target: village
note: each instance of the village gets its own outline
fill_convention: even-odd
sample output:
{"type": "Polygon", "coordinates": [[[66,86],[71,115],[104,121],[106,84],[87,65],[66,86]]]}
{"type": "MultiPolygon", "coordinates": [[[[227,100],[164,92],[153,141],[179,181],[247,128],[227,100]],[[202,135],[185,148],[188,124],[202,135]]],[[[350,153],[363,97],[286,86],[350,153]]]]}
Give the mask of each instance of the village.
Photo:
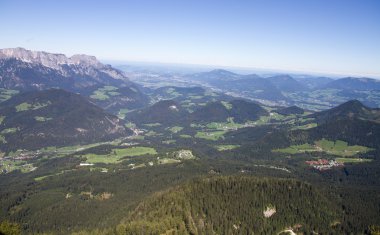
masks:
{"type": "Polygon", "coordinates": [[[344,165],[344,163],[338,162],[336,160],[332,159],[332,160],[323,159],[319,159],[315,161],[306,161],[305,163],[310,166],[320,171],[329,170],[335,167],[343,167],[344,165]]]}

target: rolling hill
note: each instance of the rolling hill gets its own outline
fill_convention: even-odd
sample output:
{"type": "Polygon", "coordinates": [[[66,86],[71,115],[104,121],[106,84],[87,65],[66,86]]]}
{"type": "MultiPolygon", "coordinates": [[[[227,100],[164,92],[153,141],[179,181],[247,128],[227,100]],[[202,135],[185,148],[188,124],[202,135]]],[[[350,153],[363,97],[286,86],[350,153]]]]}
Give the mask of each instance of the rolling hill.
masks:
{"type": "Polygon", "coordinates": [[[360,101],[356,100],[351,100],[338,106],[331,109],[315,113],[310,116],[310,117],[314,118],[319,122],[333,121],[341,119],[359,119],[380,122],[380,109],[374,108],[370,108],[363,105],[360,101]]]}
{"type": "Polygon", "coordinates": [[[171,124],[182,122],[189,113],[181,107],[178,103],[172,100],[163,100],[156,103],[151,106],[144,109],[135,111],[130,113],[126,116],[126,119],[138,124],[152,124],[156,123],[168,125],[171,124]]]}
{"type": "Polygon", "coordinates": [[[233,100],[229,102],[219,102],[221,101],[210,102],[203,106],[201,106],[191,113],[182,107],[178,102],[171,100],[162,100],[149,107],[126,114],[126,119],[138,124],[148,124],[157,123],[165,125],[180,124],[189,125],[193,123],[226,122],[231,117],[235,123],[243,123],[247,121],[253,121],[259,119],[260,117],[268,114],[266,110],[256,103],[243,100],[233,100]]]}
{"type": "Polygon", "coordinates": [[[276,110],[276,112],[282,115],[290,115],[295,114],[295,115],[299,114],[303,114],[305,111],[303,109],[296,106],[291,106],[289,107],[281,108],[276,110]]]}

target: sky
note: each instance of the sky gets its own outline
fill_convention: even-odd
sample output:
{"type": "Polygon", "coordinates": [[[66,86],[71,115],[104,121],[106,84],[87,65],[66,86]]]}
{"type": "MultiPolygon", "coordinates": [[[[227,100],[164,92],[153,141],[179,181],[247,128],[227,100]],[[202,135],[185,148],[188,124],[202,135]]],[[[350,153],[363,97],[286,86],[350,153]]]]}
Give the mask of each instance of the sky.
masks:
{"type": "Polygon", "coordinates": [[[40,50],[68,55],[79,54],[89,54],[103,60],[133,61],[228,66],[320,73],[325,73],[376,77],[380,77],[380,1],[376,0],[154,0],[109,0],[105,1],[95,0],[67,0],[63,1],[45,0],[0,0],[0,48],[22,47],[33,50],[40,50]]]}

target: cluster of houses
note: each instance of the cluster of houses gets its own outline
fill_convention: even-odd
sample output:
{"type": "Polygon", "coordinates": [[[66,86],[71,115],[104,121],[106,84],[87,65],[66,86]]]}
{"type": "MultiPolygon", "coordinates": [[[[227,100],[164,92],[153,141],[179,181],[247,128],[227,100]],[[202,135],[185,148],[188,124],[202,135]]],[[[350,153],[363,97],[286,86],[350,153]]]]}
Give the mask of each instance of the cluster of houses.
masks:
{"type": "Polygon", "coordinates": [[[315,161],[306,161],[306,165],[307,164],[315,169],[319,170],[320,171],[327,170],[331,169],[335,167],[340,167],[344,166],[344,164],[336,161],[336,160],[319,159],[315,161]]]}

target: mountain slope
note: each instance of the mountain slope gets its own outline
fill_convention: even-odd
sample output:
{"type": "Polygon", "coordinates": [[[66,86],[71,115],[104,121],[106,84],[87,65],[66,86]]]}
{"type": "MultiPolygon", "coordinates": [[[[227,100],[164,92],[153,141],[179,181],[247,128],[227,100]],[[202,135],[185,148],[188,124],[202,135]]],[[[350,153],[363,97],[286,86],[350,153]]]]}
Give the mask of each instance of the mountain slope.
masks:
{"type": "Polygon", "coordinates": [[[227,107],[220,102],[211,102],[200,108],[191,113],[188,118],[190,122],[225,122],[230,115],[228,110],[227,107]]]}
{"type": "Polygon", "coordinates": [[[275,87],[270,81],[259,76],[254,74],[248,75],[241,75],[230,72],[230,71],[218,69],[207,72],[192,74],[187,76],[187,79],[199,82],[208,84],[210,86],[226,91],[231,92],[248,97],[259,99],[269,100],[273,101],[286,100],[286,98],[282,95],[280,90],[275,87]]]}
{"type": "Polygon", "coordinates": [[[228,118],[232,118],[236,123],[243,123],[247,121],[253,121],[258,119],[262,116],[268,115],[267,111],[257,104],[243,100],[233,100],[229,102],[223,102],[217,101],[208,103],[204,106],[197,108],[194,112],[190,113],[186,110],[177,102],[173,100],[162,100],[149,107],[139,110],[131,112],[126,115],[126,119],[138,124],[159,123],[164,125],[181,124],[201,123],[218,122],[224,122],[228,121],[228,118]]]}
{"type": "MultiPolygon", "coordinates": [[[[319,140],[323,138],[330,140],[342,140],[347,142],[351,145],[360,145],[369,147],[377,149],[380,149],[380,123],[366,120],[358,119],[339,119],[335,120],[330,120],[316,127],[302,132],[302,133],[306,133],[310,141],[319,140]]],[[[378,158],[377,155],[376,153],[375,157],[378,158]]]]}
{"type": "Polygon", "coordinates": [[[333,120],[344,119],[359,119],[375,121],[380,122],[380,109],[373,109],[365,106],[359,101],[355,100],[351,100],[331,109],[324,111],[315,113],[309,116],[315,118],[319,122],[324,122],[333,120]]]}
{"type": "Polygon", "coordinates": [[[234,122],[239,123],[243,123],[247,121],[252,121],[256,120],[260,118],[260,116],[264,116],[268,114],[266,110],[259,105],[255,103],[242,100],[233,100],[229,102],[210,102],[203,107],[200,108],[191,113],[188,118],[190,122],[201,122],[205,123],[210,122],[226,122],[228,118],[233,118],[234,122]]]}
{"type": "Polygon", "coordinates": [[[97,60],[94,56],[82,55],[75,55],[71,57],[67,57],[62,54],[56,54],[38,51],[32,51],[21,48],[15,48],[11,49],[0,49],[0,87],[7,89],[11,89],[24,91],[31,90],[42,90],[52,88],[58,88],[67,90],[73,92],[77,92],[83,95],[93,98],[93,101],[105,108],[116,113],[122,108],[129,108],[129,109],[142,107],[148,103],[148,99],[138,88],[134,83],[130,82],[126,76],[120,71],[108,65],[104,65],[97,60]],[[114,86],[111,96],[95,96],[103,93],[102,88],[114,86]]]}
{"type": "Polygon", "coordinates": [[[54,54],[45,52],[31,51],[21,48],[5,49],[0,50],[0,86],[6,88],[13,89],[17,88],[22,89],[44,89],[54,87],[64,88],[74,90],[99,84],[110,85],[119,85],[123,84],[124,75],[119,71],[109,66],[101,64],[95,57],[84,55],[75,55],[69,58],[62,54],[54,54]]]}
{"type": "Polygon", "coordinates": [[[303,109],[296,106],[291,106],[289,107],[281,108],[276,110],[275,112],[276,112],[282,115],[290,115],[295,114],[295,115],[299,114],[303,114],[304,112],[304,110],[303,109]]]}
{"type": "Polygon", "coordinates": [[[212,84],[218,83],[220,81],[227,81],[236,80],[240,78],[240,75],[226,70],[220,69],[216,69],[208,72],[203,72],[189,75],[188,77],[194,80],[206,82],[212,84]]]}
{"type": "Polygon", "coordinates": [[[328,77],[322,77],[304,76],[296,76],[293,78],[297,81],[310,89],[315,89],[315,88],[323,86],[333,81],[333,79],[328,77]]]}
{"type": "Polygon", "coordinates": [[[232,106],[232,107],[230,111],[230,116],[234,118],[234,122],[240,123],[244,123],[247,121],[253,121],[257,120],[261,117],[259,116],[264,116],[268,115],[268,112],[258,104],[251,102],[250,102],[243,100],[233,100],[229,102],[232,106]]]}
{"type": "Polygon", "coordinates": [[[225,84],[225,89],[228,89],[239,94],[240,93],[252,98],[269,100],[274,101],[288,100],[275,85],[267,79],[259,77],[256,75],[247,75],[236,81],[231,81],[225,84]]]}
{"type": "Polygon", "coordinates": [[[296,92],[308,90],[308,88],[299,82],[295,80],[295,79],[288,75],[279,75],[267,78],[270,81],[276,86],[276,88],[283,92],[296,92]]]}
{"type": "Polygon", "coordinates": [[[138,110],[127,114],[126,119],[127,119],[137,124],[150,124],[154,123],[167,124],[167,125],[181,122],[188,115],[187,111],[182,108],[178,103],[172,100],[163,100],[153,104],[153,105],[142,110],[138,110]]]}
{"type": "Polygon", "coordinates": [[[364,78],[346,77],[347,78],[343,78],[336,80],[335,80],[323,86],[322,87],[322,88],[327,89],[327,88],[331,89],[352,90],[380,90],[380,81],[375,79],[368,78],[364,78]]]}
{"type": "Polygon", "coordinates": [[[122,234],[138,234],[142,233],[151,234],[205,234],[277,234],[286,229],[294,226],[297,232],[308,233],[314,232],[323,233],[331,232],[330,224],[334,219],[336,214],[334,206],[316,190],[307,184],[292,180],[266,179],[233,176],[229,177],[206,178],[195,180],[189,183],[155,195],[141,203],[128,217],[123,224],[118,227],[122,234]]]}
{"type": "Polygon", "coordinates": [[[0,104],[0,112],[1,116],[0,131],[3,140],[0,144],[0,148],[4,150],[31,149],[37,149],[49,146],[60,146],[89,143],[108,140],[129,134],[132,132],[125,128],[120,120],[116,117],[107,113],[100,108],[85,99],[79,95],[62,90],[54,89],[29,92],[20,94],[0,104]]]}

